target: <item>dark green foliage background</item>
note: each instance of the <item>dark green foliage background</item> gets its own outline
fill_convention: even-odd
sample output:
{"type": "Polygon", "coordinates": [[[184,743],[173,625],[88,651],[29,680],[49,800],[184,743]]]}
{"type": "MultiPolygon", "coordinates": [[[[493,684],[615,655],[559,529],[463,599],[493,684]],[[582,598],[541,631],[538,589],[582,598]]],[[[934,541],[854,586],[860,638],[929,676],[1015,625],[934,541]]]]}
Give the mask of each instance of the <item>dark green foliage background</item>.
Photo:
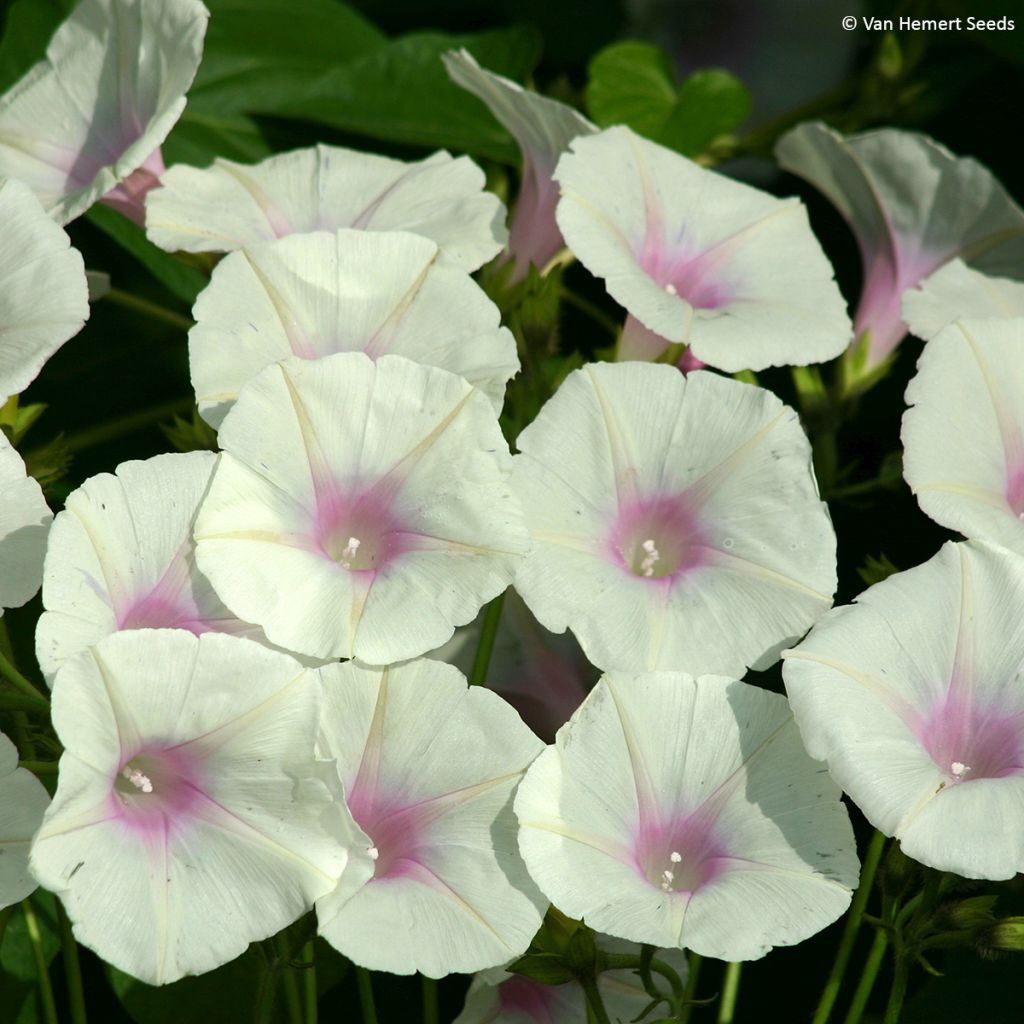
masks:
{"type": "MultiPolygon", "coordinates": [[[[448,82],[438,56],[452,46],[468,46],[483,65],[582,106],[593,54],[642,26],[660,41],[674,35],[691,55],[765,8],[796,25],[820,6],[817,0],[648,2],[642,22],[631,21],[626,0],[494,0],[360,0],[348,6],[331,0],[205,0],[212,13],[204,58],[184,116],[164,147],[165,161],[206,165],[217,155],[250,162],[276,151],[323,141],[413,158],[439,147],[468,152],[481,162],[498,192],[514,195],[517,148],[480,103],[448,82]]],[[[858,4],[852,1],[825,31],[840,36],[842,14],[1015,17],[1015,33],[922,33],[897,36],[909,72],[887,86],[878,70],[880,35],[859,31],[844,94],[823,112],[845,131],[886,123],[926,131],[958,154],[974,156],[990,167],[1019,202],[1024,200],[1024,167],[1015,148],[1024,83],[1024,10],[1018,0],[858,4]]],[[[52,453],[56,441],[71,458],[69,471],[47,494],[56,511],[66,494],[90,475],[172,448],[165,430],[176,413],[184,418],[174,436],[181,448],[203,441],[188,425],[192,410],[184,327],[105,300],[95,303],[87,327],[55,356],[23,398],[49,407],[20,448],[29,459],[52,453]]],[[[90,1019],[105,1022],[251,1021],[263,959],[256,948],[215,973],[155,991],[119,975],[83,950],[90,1019]]],[[[947,536],[918,510],[897,472],[891,487],[829,502],[840,541],[840,601],[848,601],[865,586],[857,570],[883,552],[901,570],[928,559],[947,536]]],[[[205,276],[150,246],[141,231],[106,208],[98,207],[67,229],[90,269],[107,272],[115,287],[185,319],[205,276]]],[[[947,978],[916,976],[904,1019],[910,1024],[1009,1024],[1023,1019],[1018,962],[983,960],[967,949],[935,961],[947,978]]],[[[779,950],[745,970],[737,1021],[807,1021],[839,940],[835,926],[795,949],[779,950]]],[[[867,395],[838,438],[841,485],[870,480],[885,470],[898,450],[902,395],[921,347],[908,338],[889,377],[867,395]]],[[[859,292],[859,259],[849,231],[831,208],[800,181],[774,172],[767,160],[770,131],[737,170],[779,194],[800,194],[851,304],[859,292]]],[[[72,0],[16,0],[3,8],[0,91],[43,54],[50,32],[73,5],[72,0]]],[[[34,974],[20,913],[13,914],[0,951],[0,1024],[30,1024],[38,1019],[34,974]]],[[[317,960],[321,1020],[347,1022],[359,1017],[355,984],[348,964],[319,942],[317,960]]],[[[418,1020],[419,980],[375,976],[382,1024],[418,1020]]],[[[577,349],[589,356],[610,339],[577,309],[563,306],[558,327],[563,355],[577,349]]],[[[52,896],[35,895],[60,1011],[65,997],[52,896]]],[[[20,665],[32,667],[32,635],[39,599],[6,615],[20,665]]],[[[565,284],[613,316],[620,313],[579,265],[569,268],[565,284]]],[[[454,976],[441,982],[441,1021],[450,1021],[460,1009],[467,980],[454,976]]],[[[1021,886],[979,887],[1001,893],[1000,911],[1022,913],[1021,886]]],[[[795,401],[788,373],[766,373],[760,382],[795,401]]],[[[708,965],[699,995],[712,996],[720,982],[719,968],[708,965]]],[[[800,77],[802,65],[789,54],[777,74],[800,77]]],[[[780,690],[777,668],[757,681],[780,690]]],[[[696,1010],[693,1021],[712,1021],[715,1009],[696,1010]]],[[[722,107],[701,108],[713,125],[722,107]]],[[[674,70],[684,76],[706,65],[689,64],[674,70]]],[[[750,127],[758,138],[757,92],[750,127]]],[[[853,966],[863,958],[868,937],[863,936],[853,966]]]]}

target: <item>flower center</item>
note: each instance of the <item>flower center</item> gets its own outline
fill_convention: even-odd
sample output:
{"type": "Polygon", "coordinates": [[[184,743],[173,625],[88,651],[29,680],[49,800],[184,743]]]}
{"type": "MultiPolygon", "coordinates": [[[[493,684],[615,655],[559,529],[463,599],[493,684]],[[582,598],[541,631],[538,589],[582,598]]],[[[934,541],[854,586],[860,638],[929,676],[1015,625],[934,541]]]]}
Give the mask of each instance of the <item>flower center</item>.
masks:
{"type": "Polygon", "coordinates": [[[699,537],[695,518],[684,495],[642,500],[622,508],[613,525],[609,540],[612,557],[636,577],[659,580],[695,566],[699,561],[699,537]]]}
{"type": "Polygon", "coordinates": [[[715,862],[722,852],[709,824],[698,814],[665,824],[648,824],[641,828],[636,845],[637,867],[651,884],[668,893],[682,892],[691,893],[715,877],[718,872],[715,862]]]}
{"type": "Polygon", "coordinates": [[[978,708],[957,697],[945,697],[919,726],[918,734],[925,748],[937,766],[949,776],[951,782],[960,783],[983,778],[998,778],[1024,774],[1024,748],[1020,716],[995,709],[978,708]]]}
{"type": "Polygon", "coordinates": [[[382,568],[392,559],[409,547],[401,526],[384,501],[366,494],[354,497],[336,495],[320,502],[316,515],[315,533],[320,547],[329,558],[343,568],[353,572],[372,572],[382,568]]]}
{"type": "Polygon", "coordinates": [[[368,853],[374,863],[374,881],[402,877],[415,871],[418,861],[416,856],[422,829],[418,806],[406,807],[387,804],[376,805],[374,801],[366,799],[357,785],[349,796],[347,803],[354,819],[362,830],[369,836],[372,843],[368,853]]]}
{"type": "Polygon", "coordinates": [[[202,795],[196,784],[197,769],[189,757],[177,749],[150,748],[138,752],[121,766],[113,784],[112,798],[120,817],[132,826],[144,830],[160,828],[187,814],[202,795]]]}

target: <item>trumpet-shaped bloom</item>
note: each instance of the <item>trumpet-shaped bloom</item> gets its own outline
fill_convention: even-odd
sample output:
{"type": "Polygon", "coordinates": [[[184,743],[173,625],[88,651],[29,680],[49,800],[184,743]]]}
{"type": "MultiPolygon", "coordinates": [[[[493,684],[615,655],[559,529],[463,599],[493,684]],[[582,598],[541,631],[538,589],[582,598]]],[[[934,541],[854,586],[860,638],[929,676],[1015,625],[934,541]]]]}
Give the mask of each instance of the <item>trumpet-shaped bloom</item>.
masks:
{"type": "Polygon", "coordinates": [[[47,534],[53,517],[46,503],[39,484],[26,471],[24,463],[4,434],[0,431],[0,616],[4,608],[19,607],[31,599],[39,589],[42,578],[47,534]]]}
{"type": "Polygon", "coordinates": [[[4,734],[0,732],[0,909],[13,905],[28,896],[38,885],[28,872],[30,843],[40,824],[50,799],[45,787],[30,771],[18,767],[18,752],[14,745],[4,734]]]}
{"type": "Polygon", "coordinates": [[[597,127],[573,108],[524,88],[513,81],[482,68],[466,49],[446,53],[443,58],[448,73],[454,82],[483,101],[495,117],[515,139],[521,150],[523,161],[519,195],[511,226],[508,248],[514,263],[514,280],[523,278],[531,264],[542,269],[565,244],[555,219],[558,190],[553,177],[558,160],[575,137],[597,133],[597,127]]]}
{"type": "MultiPolygon", "coordinates": [[[[498,629],[489,663],[485,685],[499,694],[515,708],[529,727],[546,742],[552,740],[558,729],[583,701],[594,673],[572,635],[568,633],[552,634],[538,624],[519,595],[511,588],[504,597],[498,629]]],[[[485,609],[472,624],[458,628],[449,642],[432,653],[431,657],[448,662],[468,676],[472,670],[486,613],[485,609]]]]}
{"type": "MultiPolygon", "coordinates": [[[[122,185],[111,199],[121,208],[148,185],[163,166],[157,151],[185,108],[185,96],[200,62],[208,12],[198,0],[82,0],[52,37],[45,58],[0,98],[0,173],[21,180],[35,192],[50,215],[62,225],[84,213],[98,198],[122,185]]],[[[141,224],[142,208],[137,199],[129,208],[141,224]]]]}
{"type": "MultiPolygon", "coordinates": [[[[574,982],[557,985],[544,984],[523,976],[512,974],[499,967],[475,975],[467,993],[464,1008],[453,1024],[580,1024],[587,1020],[587,1004],[582,988],[574,982]]],[[[636,1020],[651,1002],[635,971],[623,969],[603,972],[598,976],[597,985],[610,1019],[623,1022],[636,1020]]],[[[638,945],[606,936],[596,936],[599,949],[609,954],[638,956],[641,951],[638,945]]],[[[658,959],[667,963],[684,982],[688,972],[687,956],[679,950],[667,950],[657,953],[658,959]]],[[[655,973],[653,979],[660,990],[667,991],[667,982],[655,973]]]]}
{"type": "Polygon", "coordinates": [[[388,354],[373,362],[363,353],[340,353],[313,362],[293,358],[266,369],[246,385],[218,435],[224,452],[196,521],[197,563],[226,604],[239,616],[262,626],[271,642],[314,657],[355,657],[374,665],[421,655],[451,638],[455,627],[471,620],[483,604],[506,588],[528,540],[519,503],[509,490],[510,458],[489,398],[454,374],[388,354]]]}
{"type": "Polygon", "coordinates": [[[904,475],[923,511],[935,521],[971,538],[988,539],[1024,554],[1024,317],[1001,320],[963,320],[948,326],[926,345],[906,395],[910,407],[903,417],[904,475]]]}
{"type": "Polygon", "coordinates": [[[850,323],[830,265],[810,229],[804,205],[797,199],[782,200],[713,172],[620,126],[590,137],[576,139],[554,174],[562,189],[556,218],[569,247],[591,272],[604,279],[608,292],[648,331],[639,333],[647,341],[661,339],[656,348],[641,344],[619,349],[627,358],[653,358],[671,342],[689,344],[698,360],[727,371],[826,361],[842,352],[850,337],[850,323]]]}
{"type": "Polygon", "coordinates": [[[375,671],[350,663],[320,669],[325,701],[321,725],[320,754],[335,760],[349,810],[372,844],[373,878],[353,896],[341,891],[321,898],[317,904],[320,933],[338,950],[366,968],[404,974],[420,971],[431,978],[495,966],[524,953],[541,923],[547,903],[530,881],[517,849],[517,828],[511,802],[517,783],[544,746],[500,697],[480,687],[469,688],[460,672],[443,663],[424,659],[375,671]]]}
{"type": "Polygon", "coordinates": [[[255,165],[243,165],[219,158],[206,170],[178,164],[161,177],[162,187],[147,195],[147,233],[151,240],[168,251],[211,252],[230,251],[292,234],[349,227],[369,231],[407,231],[433,239],[449,261],[471,273],[497,254],[505,244],[504,207],[496,196],[483,190],[485,179],[482,170],[467,157],[453,158],[442,150],[413,163],[337,147],[320,145],[273,156],[255,165]]]}
{"type": "Polygon", "coordinates": [[[912,334],[927,341],[956,320],[1001,319],[1024,316],[1024,283],[1000,277],[993,277],[970,268],[960,258],[951,261],[922,282],[918,288],[903,292],[902,316],[912,334]]]}
{"type": "Polygon", "coordinates": [[[86,279],[81,255],[71,247],[67,234],[47,217],[33,194],[20,181],[0,181],[0,217],[4,226],[4,238],[0,253],[0,405],[8,396],[22,392],[36,377],[50,356],[80,330],[89,313],[86,279]]]}
{"type": "Polygon", "coordinates": [[[973,541],[946,545],[928,562],[872,586],[852,605],[836,609],[823,618],[799,647],[785,653],[784,676],[796,720],[811,756],[827,760],[832,775],[880,832],[898,838],[905,854],[924,864],[971,878],[1005,879],[1024,869],[1024,691],[1020,685],[1024,659],[1024,560],[1003,548],[973,541]]]}
{"type": "Polygon", "coordinates": [[[467,273],[440,260],[438,246],[427,238],[400,232],[374,233],[343,229],[334,234],[321,232],[287,237],[230,254],[219,264],[195,307],[196,326],[190,332],[191,370],[200,413],[217,428],[244,383],[268,365],[292,355],[311,360],[341,351],[362,351],[372,358],[391,352],[425,364],[445,368],[480,388],[500,411],[507,381],[519,370],[514,337],[500,323],[499,311],[467,273]]]}
{"type": "Polygon", "coordinates": [[[865,278],[853,325],[855,342],[868,332],[866,371],[878,366],[903,338],[906,330],[900,313],[903,294],[957,255],[985,273],[1024,276],[1024,214],[989,171],[971,158],[958,158],[927,136],[894,129],[881,129],[845,137],[820,123],[802,123],[778,142],[775,153],[781,166],[811,183],[830,200],[851,227],[860,250],[865,278]]]}
{"type": "Polygon", "coordinates": [[[681,673],[606,675],[555,740],[530,768],[514,800],[520,824],[520,848],[533,879],[557,908],[597,929],[639,943],[688,948],[702,955],[734,961],[760,958],[772,947],[799,943],[838,918],[848,906],[859,872],[852,829],[838,788],[804,750],[785,697],[715,675],[695,679],[681,673]]]}
{"type": "Polygon", "coordinates": [[[208,451],[166,455],[120,464],[115,474],[102,473],[89,479],[68,497],[51,530],[43,575],[43,612],[36,631],[36,654],[45,677],[50,681],[63,663],[107,635],[120,630],[167,627],[185,629],[197,635],[209,631],[233,633],[263,641],[262,630],[234,618],[196,568],[192,533],[196,512],[217,463],[217,456],[208,451]]]}
{"type": "Polygon", "coordinates": [[[240,638],[211,633],[197,637],[183,630],[148,630],[110,635],[60,668],[53,690],[53,722],[64,747],[56,794],[32,847],[29,866],[40,884],[61,896],[78,940],[114,965],[151,985],[210,970],[240,954],[250,942],[277,933],[340,884],[354,888],[363,883],[373,869],[350,817],[338,815],[313,754],[322,692],[315,675],[288,656],[240,638]]]}
{"type": "Polygon", "coordinates": [[[795,413],[767,391],[699,370],[685,377],[668,365],[624,363],[588,365],[572,374],[519,438],[512,485],[521,498],[534,544],[517,573],[515,586],[540,622],[555,633],[572,628],[590,662],[605,670],[668,669],[741,675],[749,665],[767,666],[829,607],[836,584],[835,536],[810,468],[810,450],[795,413]]]}

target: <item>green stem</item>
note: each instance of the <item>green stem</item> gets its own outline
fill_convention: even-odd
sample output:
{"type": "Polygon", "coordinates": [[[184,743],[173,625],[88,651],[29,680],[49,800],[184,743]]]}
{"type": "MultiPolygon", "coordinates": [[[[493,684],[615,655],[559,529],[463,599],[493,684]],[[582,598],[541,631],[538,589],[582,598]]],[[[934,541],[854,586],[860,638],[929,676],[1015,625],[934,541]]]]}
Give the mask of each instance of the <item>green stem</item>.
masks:
{"type": "Polygon", "coordinates": [[[112,286],[103,298],[107,301],[184,331],[188,331],[193,326],[194,322],[191,318],[168,309],[153,302],[112,286]]]}
{"type": "Polygon", "coordinates": [[[305,1024],[318,1024],[318,993],[315,960],[315,939],[310,939],[303,948],[303,960],[306,965],[303,971],[303,984],[305,1004],[305,1024]]]}
{"type": "MultiPolygon", "coordinates": [[[[684,998],[684,987],[676,971],[663,961],[656,959],[652,959],[649,964],[650,970],[664,977],[671,987],[674,1002],[678,1005],[684,998]]],[[[606,970],[639,970],[641,966],[641,958],[635,955],[625,954],[605,954],[606,970]]]]}
{"type": "Polygon", "coordinates": [[[27,932],[32,949],[36,967],[43,1013],[44,1024],[58,1024],[58,1020],[54,995],[42,942],[42,938],[37,918],[29,900],[25,899],[21,904],[25,919],[27,932]]]}
{"type": "Polygon", "coordinates": [[[588,300],[567,289],[563,288],[560,295],[568,305],[572,306],[591,319],[614,337],[618,336],[621,326],[614,319],[588,300]]]}
{"type": "MultiPolygon", "coordinates": [[[[169,401],[136,412],[113,418],[90,428],[69,436],[64,443],[68,452],[76,452],[115,440],[134,433],[140,429],[151,426],[176,414],[190,411],[194,404],[193,399],[189,397],[169,401]]],[[[33,453],[28,452],[26,459],[31,457],[33,453]]]]}
{"type": "Polygon", "coordinates": [[[884,1018],[884,1024],[898,1024],[900,1018],[907,987],[912,958],[904,952],[897,955],[891,991],[884,1018]]]}
{"type": "Polygon", "coordinates": [[[356,966],[356,977],[362,1013],[363,1024],[378,1024],[378,1020],[375,1005],[370,972],[364,968],[356,966]]]}
{"type": "Polygon", "coordinates": [[[859,1024],[872,991],[889,943],[889,933],[884,930],[878,930],[868,954],[863,971],[843,1024],[859,1024]]]}
{"type": "Polygon", "coordinates": [[[435,979],[422,976],[421,981],[422,1009],[422,1017],[424,1024],[439,1024],[439,1012],[437,983],[435,979]]]}
{"type": "Polygon", "coordinates": [[[0,710],[6,710],[22,712],[32,712],[38,714],[49,714],[49,704],[38,696],[34,697],[29,697],[20,693],[10,693],[2,692],[0,696],[0,710]]]}
{"type": "Polygon", "coordinates": [[[87,1017],[78,946],[72,931],[70,921],[59,898],[56,902],[57,914],[61,937],[61,942],[71,1019],[74,1024],[87,1024],[87,1017]]]}
{"type": "Polygon", "coordinates": [[[838,950],[811,1024],[826,1024],[836,1000],[854,947],[886,841],[886,837],[876,829],[866,852],[858,887],[853,897],[838,950]]]}
{"type": "Polygon", "coordinates": [[[27,760],[20,760],[19,767],[24,768],[37,775],[57,775],[60,762],[27,760]]]}
{"type": "Polygon", "coordinates": [[[469,685],[485,685],[488,668],[499,626],[504,598],[504,592],[495,598],[488,604],[484,615],[479,639],[469,679],[469,685]]]}
{"type": "Polygon", "coordinates": [[[612,1024],[604,1004],[603,999],[597,985],[596,977],[580,977],[579,982],[584,992],[590,1012],[592,1013],[596,1024],[612,1024]]]}
{"type": "Polygon", "coordinates": [[[702,964],[703,958],[691,950],[688,955],[688,961],[689,969],[678,1020],[680,1024],[688,1024],[692,1013],[697,986],[702,964]]]}
{"type": "Polygon", "coordinates": [[[275,940],[275,945],[277,953],[274,968],[280,972],[282,979],[288,1018],[290,1024],[303,1024],[302,1006],[298,982],[294,969],[291,965],[292,953],[285,932],[278,934],[275,940]]]}
{"type": "Polygon", "coordinates": [[[738,962],[729,962],[726,966],[718,1017],[718,1024],[733,1024],[741,977],[742,963],[738,962]]]}
{"type": "Polygon", "coordinates": [[[44,708],[49,707],[49,701],[25,676],[21,674],[4,653],[0,650],[0,675],[19,690],[26,696],[32,698],[37,706],[44,708]]]}

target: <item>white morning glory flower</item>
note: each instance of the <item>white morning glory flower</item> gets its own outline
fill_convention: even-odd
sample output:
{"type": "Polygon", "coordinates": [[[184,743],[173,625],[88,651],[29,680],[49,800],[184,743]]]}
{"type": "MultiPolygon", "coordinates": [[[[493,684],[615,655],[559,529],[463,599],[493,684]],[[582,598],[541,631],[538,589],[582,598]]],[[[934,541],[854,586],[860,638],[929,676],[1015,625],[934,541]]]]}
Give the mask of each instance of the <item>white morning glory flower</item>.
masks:
{"type": "Polygon", "coordinates": [[[51,39],[45,58],[0,98],[0,173],[23,181],[35,192],[50,215],[61,225],[77,217],[107,193],[121,185],[112,203],[142,221],[141,193],[153,185],[163,166],[157,151],[182,113],[186,95],[200,62],[208,12],[198,0],[81,0],[51,39]]]}
{"type": "Polygon", "coordinates": [[[37,481],[28,475],[23,460],[0,431],[0,616],[5,608],[20,607],[34,596],[41,584],[48,531],[53,518],[37,481]]]}
{"type": "Polygon", "coordinates": [[[264,642],[263,631],[234,617],[196,568],[192,533],[197,510],[217,463],[217,456],[210,452],[159,455],[147,460],[123,462],[114,474],[104,473],[92,477],[69,495],[50,532],[43,577],[43,611],[36,630],[36,655],[48,682],[65,661],[115,631],[162,627],[186,629],[195,634],[213,631],[237,634],[264,642]]]}
{"type": "Polygon", "coordinates": [[[3,243],[0,247],[0,406],[8,396],[21,393],[37,376],[45,363],[68,339],[78,333],[89,315],[88,292],[82,257],[71,245],[67,234],[46,215],[36,198],[25,185],[13,180],[0,181],[0,218],[4,226],[3,243]]]}
{"type": "Polygon", "coordinates": [[[890,577],[864,591],[853,605],[836,609],[823,618],[799,647],[785,653],[784,676],[796,720],[811,756],[827,760],[832,775],[879,830],[898,839],[905,854],[926,865],[970,878],[1007,879],[1024,869],[1024,695],[1020,684],[1024,663],[1024,560],[1004,548],[975,541],[945,545],[928,563],[890,577]]]}
{"type": "Polygon", "coordinates": [[[867,350],[862,375],[881,364],[907,332],[900,314],[902,295],[955,256],[986,273],[1024,277],[1024,214],[987,169],[971,158],[959,158],[925,135],[894,129],[879,129],[845,137],[819,122],[801,124],[782,137],[775,148],[780,166],[810,182],[829,199],[850,225],[861,253],[865,280],[854,320],[855,345],[867,333],[867,350]]]}
{"type": "Polygon", "coordinates": [[[902,302],[902,317],[911,333],[924,340],[930,340],[945,327],[957,320],[1000,319],[1024,316],[1024,283],[1001,277],[993,277],[970,268],[960,258],[951,261],[920,283],[918,287],[904,292],[902,302]]]}
{"type": "Polygon", "coordinates": [[[515,586],[540,622],[555,633],[572,628],[590,662],[605,670],[668,669],[741,675],[749,665],[768,666],[829,607],[836,584],[835,537],[825,505],[820,501],[810,463],[810,448],[795,412],[769,392],[700,370],[685,377],[672,366],[634,363],[592,364],[573,372],[518,440],[513,476],[534,544],[517,571],[515,586]]]}
{"type": "Polygon", "coordinates": [[[332,146],[319,145],[269,157],[257,165],[243,165],[219,158],[207,169],[176,165],[162,176],[161,187],[147,195],[147,233],[151,240],[168,251],[225,252],[292,234],[349,227],[369,231],[408,231],[434,240],[451,263],[473,272],[502,250],[507,237],[504,207],[496,196],[484,190],[484,172],[466,156],[454,158],[442,150],[413,163],[332,146]]]}
{"type": "Polygon", "coordinates": [[[847,908],[859,874],[853,834],[838,788],[804,750],[785,697],[723,677],[660,673],[606,675],[548,749],[532,765],[518,790],[514,806],[521,825],[520,848],[533,879],[557,908],[598,930],[636,942],[691,949],[699,954],[734,961],[760,958],[773,947],[799,943],[837,919],[847,908]]]}
{"type": "MultiPolygon", "coordinates": [[[[575,982],[553,985],[541,983],[497,967],[476,975],[471,982],[462,1011],[452,1024],[580,1024],[587,1020],[587,1004],[582,988],[575,982]]],[[[652,1001],[634,970],[619,969],[602,972],[598,977],[597,986],[609,1016],[614,1021],[634,1021],[652,1001]]],[[[610,954],[639,956],[641,949],[637,944],[598,934],[596,941],[599,949],[610,954]]],[[[684,983],[689,971],[685,954],[678,949],[657,952],[656,957],[671,967],[684,983]]],[[[653,974],[654,983],[664,992],[668,989],[667,982],[659,974],[653,974]]]]}
{"type": "Polygon", "coordinates": [[[313,657],[355,657],[372,664],[386,664],[425,653],[445,642],[489,600],[505,589],[528,542],[520,505],[508,486],[511,459],[489,398],[452,373],[390,354],[373,361],[359,352],[335,354],[313,362],[294,358],[263,370],[243,388],[218,437],[224,452],[196,521],[197,562],[227,606],[243,619],[260,624],[272,642],[313,657]]]}
{"type": "Polygon", "coordinates": [[[440,259],[437,244],[427,238],[402,232],[368,232],[343,229],[334,234],[323,232],[290,236],[227,255],[214,271],[210,285],[201,293],[193,312],[197,322],[189,334],[191,373],[201,414],[217,428],[244,383],[266,366],[293,355],[309,360],[344,351],[363,351],[373,359],[388,352],[451,371],[482,390],[500,412],[507,382],[520,368],[511,331],[500,326],[500,312],[468,274],[440,259]]]}
{"type": "Polygon", "coordinates": [[[628,329],[620,349],[620,358],[654,358],[671,343],[687,343],[700,361],[730,372],[778,365],[822,362],[842,353],[850,338],[850,323],[829,262],[810,229],[805,208],[798,199],[783,200],[709,170],[620,126],[576,140],[559,162],[555,176],[562,188],[556,219],[571,250],[592,273],[604,279],[609,294],[643,327],[633,347],[628,329]]]}
{"type": "Polygon", "coordinates": [[[78,940],[114,966],[149,984],[162,984],[215,968],[241,954],[250,942],[268,937],[291,923],[329,891],[361,885],[373,870],[352,820],[337,813],[313,753],[322,693],[316,676],[290,657],[244,639],[217,634],[195,636],[183,630],[146,630],[113,634],[65,664],[56,676],[52,704],[54,726],[63,745],[57,792],[31,849],[30,868],[39,883],[62,898],[78,940]]]}
{"type": "Polygon", "coordinates": [[[30,895],[38,886],[28,869],[30,843],[51,800],[43,784],[28,770],[18,767],[18,752],[14,745],[4,734],[0,732],[0,909],[13,905],[30,895]]]}
{"type": "Polygon", "coordinates": [[[927,344],[905,395],[910,407],[903,416],[904,475],[924,512],[938,523],[971,538],[990,539],[1024,555],[1024,376],[1024,317],[1001,320],[962,320],[945,328],[927,344]]]}
{"type": "Polygon", "coordinates": [[[350,662],[320,669],[325,698],[319,754],[335,760],[349,810],[367,837],[374,862],[373,879],[352,895],[344,891],[322,897],[317,904],[320,934],[340,952],[367,968],[405,974],[419,971],[431,978],[503,964],[525,952],[542,921],[547,904],[528,877],[517,848],[517,826],[510,801],[523,772],[544,747],[500,697],[480,687],[469,688],[460,672],[444,663],[423,659],[374,671],[350,662]]]}
{"type": "Polygon", "coordinates": [[[483,101],[494,116],[517,141],[523,157],[520,189],[510,231],[508,250],[515,263],[513,280],[524,278],[531,263],[541,270],[565,244],[555,219],[559,188],[552,178],[558,161],[575,137],[597,133],[597,127],[572,107],[524,88],[515,82],[482,68],[467,50],[448,51],[443,58],[448,73],[454,82],[483,101]]]}

